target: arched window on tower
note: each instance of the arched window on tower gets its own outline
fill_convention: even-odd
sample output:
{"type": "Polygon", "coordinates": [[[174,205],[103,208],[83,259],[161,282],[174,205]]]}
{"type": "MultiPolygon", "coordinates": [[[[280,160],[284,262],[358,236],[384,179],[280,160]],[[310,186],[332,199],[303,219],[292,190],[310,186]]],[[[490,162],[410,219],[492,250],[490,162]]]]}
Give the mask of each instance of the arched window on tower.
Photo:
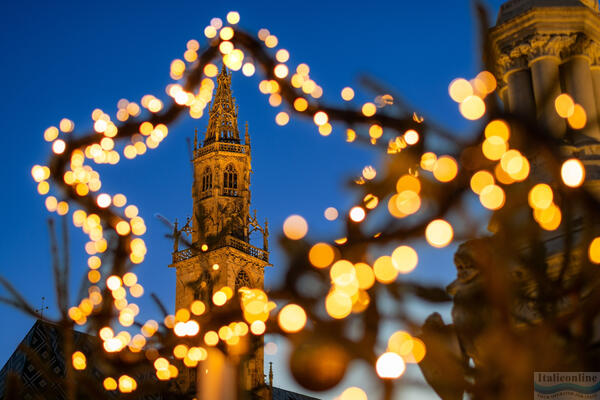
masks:
{"type": "Polygon", "coordinates": [[[238,196],[238,178],[237,173],[234,167],[230,163],[225,169],[223,176],[223,189],[224,187],[223,194],[226,196],[238,196]]]}
{"type": "Polygon", "coordinates": [[[204,198],[208,197],[211,195],[212,183],[212,172],[210,168],[208,167],[207,166],[202,174],[202,184],[201,188],[202,190],[202,196],[200,197],[204,198]]]}
{"type": "Polygon", "coordinates": [[[236,277],[235,284],[235,288],[236,292],[242,287],[246,287],[251,288],[252,286],[250,279],[248,275],[244,270],[240,270],[236,277]]]}

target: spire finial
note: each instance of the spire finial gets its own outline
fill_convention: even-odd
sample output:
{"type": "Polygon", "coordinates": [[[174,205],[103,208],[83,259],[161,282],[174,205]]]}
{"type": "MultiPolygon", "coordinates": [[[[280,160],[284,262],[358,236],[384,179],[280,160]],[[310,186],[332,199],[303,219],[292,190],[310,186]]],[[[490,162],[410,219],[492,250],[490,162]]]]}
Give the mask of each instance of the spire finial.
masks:
{"type": "Polygon", "coordinates": [[[249,146],[250,144],[250,138],[248,128],[248,123],[246,120],[245,125],[245,141],[245,145],[249,146]]]}
{"type": "Polygon", "coordinates": [[[219,141],[240,144],[240,140],[237,121],[237,110],[231,89],[231,75],[229,74],[225,65],[223,65],[220,73],[217,77],[217,84],[214,97],[210,108],[208,125],[204,141],[204,145],[219,141]]]}
{"type": "Polygon", "coordinates": [[[196,127],[194,137],[194,149],[195,151],[198,147],[198,141],[197,134],[198,132],[196,127]]]}

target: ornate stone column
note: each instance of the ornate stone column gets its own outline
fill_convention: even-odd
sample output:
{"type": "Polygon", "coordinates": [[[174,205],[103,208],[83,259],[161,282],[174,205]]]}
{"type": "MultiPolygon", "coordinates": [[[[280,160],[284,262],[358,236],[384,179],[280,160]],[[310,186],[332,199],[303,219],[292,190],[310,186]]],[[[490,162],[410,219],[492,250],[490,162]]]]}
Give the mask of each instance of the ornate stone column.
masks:
{"type": "Polygon", "coordinates": [[[591,44],[591,40],[583,36],[579,36],[576,43],[570,47],[570,51],[564,64],[564,72],[566,91],[573,97],[574,101],[583,107],[587,115],[587,124],[581,133],[600,141],[600,130],[598,127],[598,112],[596,106],[596,100],[594,94],[594,87],[590,65],[591,63],[591,58],[589,54],[591,44]]]}
{"type": "Polygon", "coordinates": [[[561,60],[559,56],[562,46],[564,42],[560,36],[538,35],[530,39],[531,49],[529,56],[529,65],[531,69],[532,81],[536,107],[536,115],[543,127],[555,137],[563,137],[566,131],[566,125],[564,120],[557,113],[554,106],[554,99],[561,94],[559,74],[559,67],[561,60]]]}
{"type": "Polygon", "coordinates": [[[591,66],[591,71],[593,84],[595,103],[596,101],[596,107],[597,115],[600,115],[600,65],[596,64],[591,66]]]}
{"type": "Polygon", "coordinates": [[[506,76],[506,79],[508,83],[508,92],[509,108],[511,112],[524,116],[530,116],[535,115],[535,104],[532,89],[531,75],[529,69],[523,68],[509,71],[506,76]]]}
{"type": "Polygon", "coordinates": [[[535,104],[530,71],[527,65],[526,55],[529,50],[529,46],[524,45],[515,47],[509,54],[502,54],[498,60],[503,81],[507,82],[507,93],[503,97],[508,100],[508,107],[511,112],[523,116],[530,117],[535,115],[535,104]]]}

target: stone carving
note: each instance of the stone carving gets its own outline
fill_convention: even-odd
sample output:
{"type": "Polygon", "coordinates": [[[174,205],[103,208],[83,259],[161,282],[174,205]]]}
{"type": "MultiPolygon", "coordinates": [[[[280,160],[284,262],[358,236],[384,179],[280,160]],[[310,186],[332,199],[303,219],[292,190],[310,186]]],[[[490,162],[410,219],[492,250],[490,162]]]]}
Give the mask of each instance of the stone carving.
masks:
{"type": "Polygon", "coordinates": [[[570,57],[577,55],[584,55],[590,58],[594,62],[598,61],[600,54],[600,44],[584,34],[580,33],[574,33],[572,34],[537,34],[529,36],[517,42],[510,42],[510,48],[500,48],[496,41],[495,48],[497,69],[496,73],[499,80],[503,81],[506,74],[515,69],[527,68],[529,64],[537,58],[550,56],[560,58],[562,63],[570,57]]]}

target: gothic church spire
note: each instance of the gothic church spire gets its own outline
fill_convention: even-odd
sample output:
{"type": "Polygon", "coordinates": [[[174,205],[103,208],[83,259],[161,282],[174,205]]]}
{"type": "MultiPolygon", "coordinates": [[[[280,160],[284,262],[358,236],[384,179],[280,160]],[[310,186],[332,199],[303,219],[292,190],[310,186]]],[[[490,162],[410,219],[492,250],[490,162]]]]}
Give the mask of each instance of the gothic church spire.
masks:
{"type": "Polygon", "coordinates": [[[231,75],[223,64],[222,70],[217,78],[217,85],[216,92],[209,114],[209,121],[204,141],[204,146],[213,142],[220,141],[239,144],[240,140],[237,119],[238,110],[232,95],[231,84],[231,75]]]}

